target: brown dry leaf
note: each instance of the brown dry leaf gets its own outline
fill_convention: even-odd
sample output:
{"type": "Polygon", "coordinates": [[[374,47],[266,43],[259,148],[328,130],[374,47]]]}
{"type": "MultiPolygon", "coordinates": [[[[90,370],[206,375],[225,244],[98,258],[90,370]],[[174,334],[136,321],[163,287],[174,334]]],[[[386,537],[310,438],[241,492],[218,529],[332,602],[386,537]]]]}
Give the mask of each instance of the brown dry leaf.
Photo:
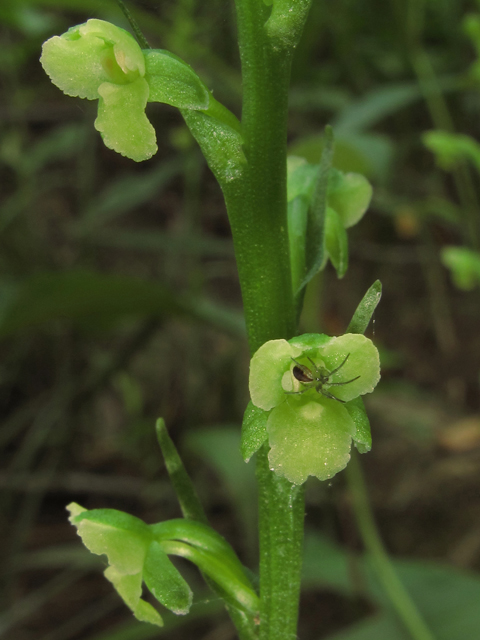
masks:
{"type": "Polygon", "coordinates": [[[395,229],[399,237],[403,239],[411,239],[418,236],[420,228],[418,217],[414,209],[406,206],[397,209],[394,219],[395,229]]]}
{"type": "Polygon", "coordinates": [[[473,415],[457,421],[439,430],[437,437],[440,446],[449,451],[457,453],[466,452],[473,450],[480,447],[480,415],[473,415]]]}

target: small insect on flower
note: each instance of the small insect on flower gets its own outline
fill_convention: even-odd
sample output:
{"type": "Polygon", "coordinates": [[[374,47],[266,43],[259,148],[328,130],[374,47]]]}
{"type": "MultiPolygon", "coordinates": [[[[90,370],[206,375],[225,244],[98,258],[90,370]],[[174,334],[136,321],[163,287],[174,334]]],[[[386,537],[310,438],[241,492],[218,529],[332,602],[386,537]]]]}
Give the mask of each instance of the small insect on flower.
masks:
{"type": "Polygon", "coordinates": [[[333,370],[329,371],[322,367],[318,367],[309,357],[307,358],[312,365],[312,369],[298,362],[293,357],[292,359],[295,364],[292,371],[293,377],[306,387],[303,390],[294,392],[284,392],[291,395],[301,394],[313,388],[320,394],[330,399],[337,400],[338,402],[345,403],[345,401],[338,398],[328,391],[329,388],[335,386],[343,386],[357,380],[360,376],[341,382],[330,382],[330,378],[344,366],[348,359],[350,354],[347,355],[341,364],[333,370]]]}

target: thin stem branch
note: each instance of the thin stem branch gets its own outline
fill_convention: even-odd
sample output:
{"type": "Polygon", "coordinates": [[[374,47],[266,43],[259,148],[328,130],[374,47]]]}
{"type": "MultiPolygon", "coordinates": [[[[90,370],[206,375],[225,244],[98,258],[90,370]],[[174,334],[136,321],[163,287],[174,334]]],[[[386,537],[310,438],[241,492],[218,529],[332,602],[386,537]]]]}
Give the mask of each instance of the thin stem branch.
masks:
{"type": "Polygon", "coordinates": [[[350,493],[352,498],[354,511],[359,529],[367,554],[371,561],[378,578],[398,615],[409,632],[413,640],[435,640],[412,599],[399,578],[386,551],[376,525],[368,496],[366,485],[357,455],[352,455],[352,459],[348,465],[346,471],[350,493]]]}
{"type": "MultiPolygon", "coordinates": [[[[407,15],[407,44],[410,61],[417,79],[433,124],[436,129],[453,133],[455,132],[455,126],[435,71],[422,42],[422,35],[424,20],[425,4],[424,0],[410,0],[407,15]]],[[[478,216],[479,204],[469,165],[465,162],[460,162],[453,168],[452,173],[458,195],[464,214],[463,236],[466,244],[477,250],[480,245],[480,229],[478,223],[478,216]]]]}

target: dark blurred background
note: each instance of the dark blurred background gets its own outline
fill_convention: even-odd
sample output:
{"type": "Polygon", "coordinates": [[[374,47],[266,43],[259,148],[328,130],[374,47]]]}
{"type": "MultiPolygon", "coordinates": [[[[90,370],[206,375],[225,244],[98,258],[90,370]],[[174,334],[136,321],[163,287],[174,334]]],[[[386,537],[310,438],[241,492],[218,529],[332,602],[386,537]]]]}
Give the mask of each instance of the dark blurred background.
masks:
{"type": "MultiPolygon", "coordinates": [[[[222,609],[190,566],[181,565],[197,596],[187,618],[166,617],[164,631],[136,622],[102,575],[103,560],[87,554],[66,518],[65,506],[73,500],[88,508],[118,507],[152,523],[181,515],[154,437],[154,419],[163,416],[193,478],[214,527],[232,543],[244,563],[256,568],[254,462],[244,465],[238,452],[239,429],[247,398],[248,355],[233,248],[221,192],[177,111],[167,105],[150,104],[147,112],[157,131],[159,154],[139,166],[105,148],[93,125],[97,104],[63,95],[48,79],[38,62],[42,41],[92,17],[130,28],[113,0],[2,0],[0,8],[0,429],[1,637],[18,640],[121,640],[145,638],[228,640],[236,636],[222,609]]],[[[464,158],[441,168],[421,138],[427,130],[441,129],[480,139],[480,84],[469,71],[476,58],[475,47],[462,26],[466,15],[480,7],[462,0],[315,0],[293,68],[289,138],[292,153],[319,161],[323,126],[332,123],[336,137],[335,165],[341,170],[364,172],[375,188],[371,208],[359,225],[350,231],[350,269],[341,282],[330,267],[309,286],[301,330],[341,334],[367,288],[378,278],[383,282],[383,297],[368,332],[381,352],[382,380],[373,397],[366,399],[374,437],[373,451],[361,459],[380,532],[393,558],[409,558],[394,563],[438,640],[480,639],[480,416],[479,412],[480,300],[475,264],[467,286],[442,263],[442,252],[449,244],[478,251],[480,234],[479,168],[464,158]]],[[[343,473],[328,484],[310,481],[307,488],[307,560],[299,637],[303,640],[398,640],[411,637],[393,622],[388,602],[370,583],[343,473]]],[[[191,64],[219,99],[240,117],[241,87],[233,2],[222,0],[139,0],[128,5],[152,46],[170,50],[191,64]]]]}

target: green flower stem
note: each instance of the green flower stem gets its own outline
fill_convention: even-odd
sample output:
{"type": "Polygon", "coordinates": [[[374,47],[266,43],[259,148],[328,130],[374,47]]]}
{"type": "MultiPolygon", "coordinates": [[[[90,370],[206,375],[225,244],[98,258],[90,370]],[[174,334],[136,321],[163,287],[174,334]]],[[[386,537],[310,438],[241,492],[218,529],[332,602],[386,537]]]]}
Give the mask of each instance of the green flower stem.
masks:
{"type": "Polygon", "coordinates": [[[298,604],[300,591],[300,576],[302,556],[304,513],[304,485],[297,486],[271,472],[268,463],[268,447],[264,446],[257,455],[257,477],[259,488],[260,544],[260,640],[290,640],[297,637],[298,604]]]}
{"type": "Polygon", "coordinates": [[[354,511],[361,536],[367,553],[367,557],[371,560],[373,568],[396,612],[410,634],[413,640],[434,640],[434,637],[427,626],[411,597],[398,577],[381,540],[368,499],[368,493],[358,457],[353,451],[351,460],[346,469],[348,484],[352,499],[354,511]]]}
{"type": "MultiPolygon", "coordinates": [[[[288,89],[293,48],[275,50],[264,28],[271,9],[260,0],[236,0],[238,35],[242,67],[243,94],[242,129],[247,165],[240,181],[223,187],[233,235],[250,348],[252,354],[265,342],[272,339],[293,337],[296,329],[295,308],[290,269],[286,192],[286,166],[288,89]]],[[[261,640],[289,640],[296,636],[304,510],[303,490],[272,473],[268,467],[267,451],[265,447],[257,455],[257,463],[260,500],[260,626],[259,635],[261,640]]]]}

